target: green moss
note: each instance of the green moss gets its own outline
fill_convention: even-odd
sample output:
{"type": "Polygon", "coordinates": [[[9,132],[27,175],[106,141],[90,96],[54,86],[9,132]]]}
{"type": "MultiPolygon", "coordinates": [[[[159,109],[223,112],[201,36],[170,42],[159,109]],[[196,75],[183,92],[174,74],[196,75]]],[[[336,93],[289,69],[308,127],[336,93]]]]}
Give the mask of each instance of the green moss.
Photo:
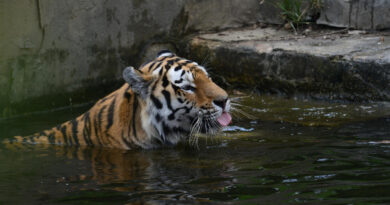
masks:
{"type": "Polygon", "coordinates": [[[45,61],[45,63],[52,64],[50,63],[55,63],[57,62],[62,63],[66,60],[69,55],[69,51],[64,49],[52,48],[51,49],[47,49],[38,57],[45,61]]]}
{"type": "Polygon", "coordinates": [[[144,0],[134,0],[130,1],[132,2],[134,7],[139,8],[144,2],[144,0]]]}

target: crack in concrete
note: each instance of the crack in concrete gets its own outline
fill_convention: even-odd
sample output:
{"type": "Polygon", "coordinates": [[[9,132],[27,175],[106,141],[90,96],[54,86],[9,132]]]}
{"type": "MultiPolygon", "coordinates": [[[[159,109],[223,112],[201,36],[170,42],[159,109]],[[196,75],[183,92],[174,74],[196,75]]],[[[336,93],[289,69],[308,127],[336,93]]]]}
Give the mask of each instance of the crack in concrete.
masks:
{"type": "Polygon", "coordinates": [[[372,0],[371,3],[371,12],[370,13],[371,17],[370,21],[371,19],[371,28],[373,31],[374,27],[374,12],[375,6],[374,8],[375,0],[372,0]]]}
{"type": "Polygon", "coordinates": [[[41,36],[41,40],[40,45],[37,52],[38,53],[40,52],[43,46],[44,41],[45,37],[45,27],[42,23],[42,13],[40,4],[40,0],[36,0],[36,4],[38,16],[38,21],[39,27],[42,32],[41,36]]]}
{"type": "Polygon", "coordinates": [[[354,5],[357,5],[355,17],[355,28],[359,28],[358,27],[359,23],[358,25],[359,20],[358,17],[359,19],[360,4],[360,2],[358,1],[353,2],[356,4],[354,5]]]}
{"type": "Polygon", "coordinates": [[[348,24],[347,29],[349,30],[351,26],[352,11],[353,7],[353,0],[348,0],[345,2],[349,3],[348,19],[348,24]]]}

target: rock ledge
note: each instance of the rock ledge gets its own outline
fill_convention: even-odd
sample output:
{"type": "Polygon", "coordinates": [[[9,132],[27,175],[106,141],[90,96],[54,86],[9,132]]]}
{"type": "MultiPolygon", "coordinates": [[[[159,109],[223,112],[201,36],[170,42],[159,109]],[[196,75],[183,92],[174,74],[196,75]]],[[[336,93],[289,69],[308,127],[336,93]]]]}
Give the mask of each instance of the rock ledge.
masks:
{"type": "Polygon", "coordinates": [[[246,28],[248,29],[233,30],[216,33],[198,35],[190,39],[186,44],[187,56],[200,62],[209,61],[209,67],[213,67],[212,74],[218,80],[236,88],[253,88],[262,93],[293,95],[302,95],[315,99],[357,101],[361,102],[368,101],[390,101],[390,40],[389,33],[366,34],[357,32],[346,33],[340,30],[312,32],[306,36],[292,34],[287,31],[274,28],[246,28]]]}

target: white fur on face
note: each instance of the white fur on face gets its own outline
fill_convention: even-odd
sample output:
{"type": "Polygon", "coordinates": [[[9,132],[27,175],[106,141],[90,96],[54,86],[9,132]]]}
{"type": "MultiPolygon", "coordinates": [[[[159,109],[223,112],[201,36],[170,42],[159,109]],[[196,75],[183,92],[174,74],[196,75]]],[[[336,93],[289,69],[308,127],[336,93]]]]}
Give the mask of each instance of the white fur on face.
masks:
{"type": "MultiPolygon", "coordinates": [[[[150,116],[149,123],[154,126],[155,133],[151,133],[162,142],[168,144],[175,144],[184,137],[188,137],[191,132],[194,131],[194,123],[198,122],[203,127],[199,126],[194,132],[204,131],[205,130],[209,133],[213,133],[217,132],[219,128],[217,125],[216,119],[225,111],[220,107],[214,104],[212,109],[202,109],[194,104],[195,102],[183,96],[177,96],[178,94],[174,92],[175,86],[190,95],[194,95],[194,88],[196,89],[194,73],[185,68],[175,70],[176,67],[172,66],[166,73],[166,77],[170,83],[167,87],[159,86],[153,91],[152,95],[160,101],[163,106],[161,108],[157,108],[150,100],[148,104],[148,115],[150,116]],[[192,89],[188,89],[189,86],[192,89]]],[[[193,62],[191,66],[197,66],[198,72],[203,72],[207,77],[208,75],[205,68],[193,62]]],[[[159,76],[161,69],[164,69],[164,66],[160,66],[153,71],[153,75],[159,76]]],[[[162,81],[157,81],[158,85],[162,85],[162,81]]],[[[170,56],[167,53],[166,56],[170,56]]]]}

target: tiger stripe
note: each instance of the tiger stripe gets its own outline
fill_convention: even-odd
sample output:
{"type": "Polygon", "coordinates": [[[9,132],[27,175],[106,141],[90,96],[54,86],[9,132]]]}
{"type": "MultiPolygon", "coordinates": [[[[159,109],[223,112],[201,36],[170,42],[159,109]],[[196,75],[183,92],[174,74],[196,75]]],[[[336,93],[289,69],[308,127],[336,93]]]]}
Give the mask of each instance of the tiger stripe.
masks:
{"type": "Polygon", "coordinates": [[[133,135],[136,140],[138,140],[137,137],[138,139],[137,134],[136,123],[136,119],[135,119],[138,107],[138,101],[135,99],[134,98],[133,107],[132,123],[132,125],[133,135]]]}
{"type": "Polygon", "coordinates": [[[204,68],[192,61],[179,57],[164,50],[155,60],[145,64],[138,69],[130,67],[126,68],[123,73],[126,82],[123,86],[96,102],[91,109],[76,118],[44,131],[25,137],[17,136],[4,142],[10,145],[23,144],[51,144],[55,145],[111,147],[124,149],[145,148],[152,148],[164,144],[175,144],[181,138],[188,134],[193,122],[197,117],[199,110],[210,110],[215,109],[211,106],[214,99],[227,99],[227,93],[211,81],[204,68]],[[190,88],[191,93],[186,90],[186,86],[190,88]]]}

